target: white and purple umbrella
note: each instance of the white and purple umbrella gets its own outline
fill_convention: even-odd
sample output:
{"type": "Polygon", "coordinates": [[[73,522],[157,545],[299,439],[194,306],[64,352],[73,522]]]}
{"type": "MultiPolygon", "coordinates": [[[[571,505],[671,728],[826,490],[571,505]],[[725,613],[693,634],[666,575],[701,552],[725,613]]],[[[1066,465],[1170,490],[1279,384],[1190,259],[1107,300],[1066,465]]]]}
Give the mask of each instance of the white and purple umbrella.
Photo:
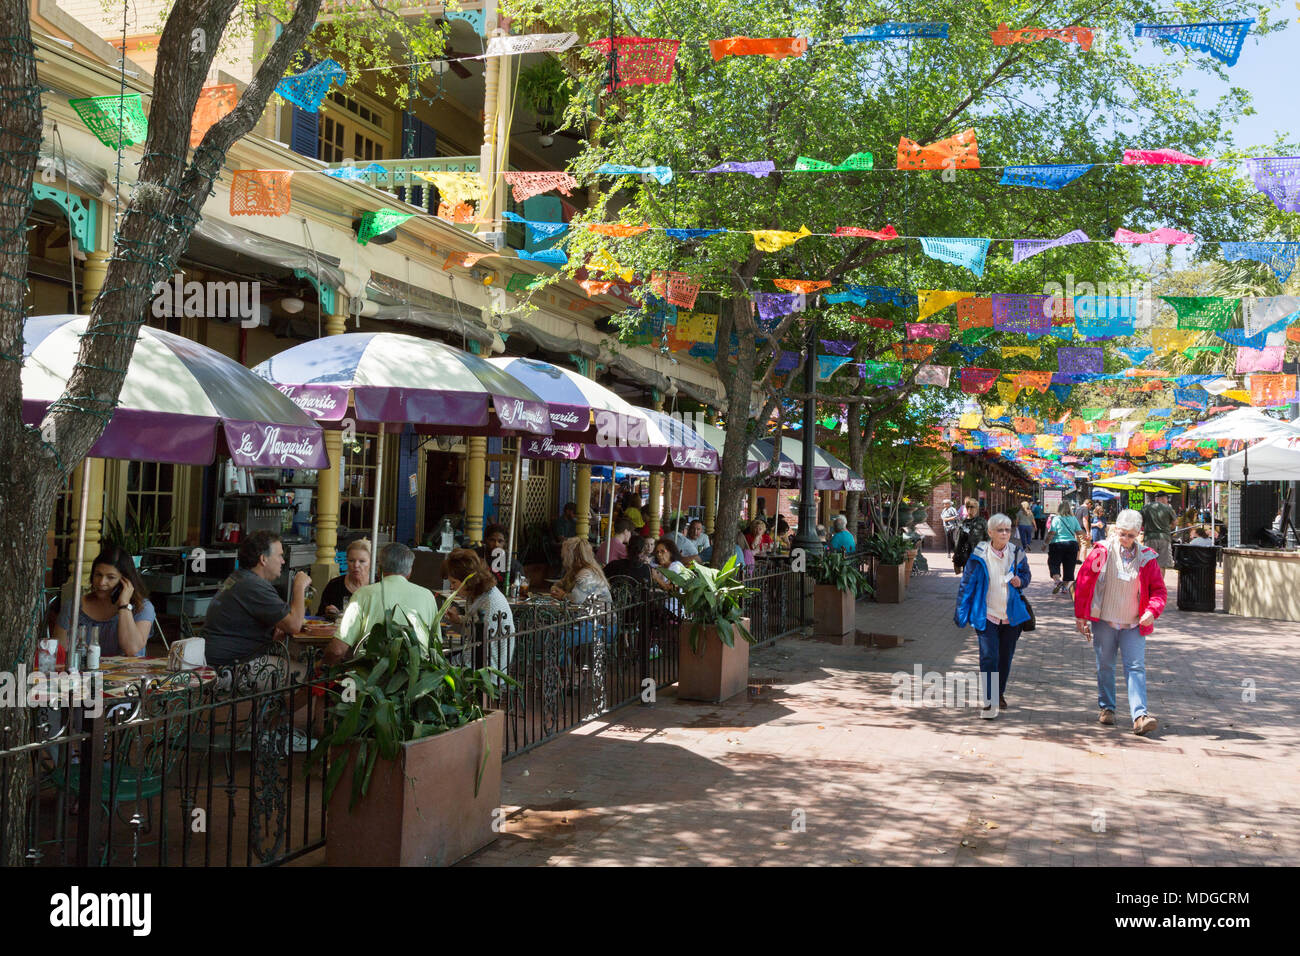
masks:
{"type": "Polygon", "coordinates": [[[349,399],[358,422],[411,424],[420,432],[469,435],[552,434],[547,403],[530,388],[483,358],[441,342],[398,333],[358,332],[324,337],[297,345],[259,364],[253,371],[285,393],[301,408],[319,421],[337,422],[349,415],[349,399]]]}
{"type": "MultiPolygon", "coordinates": [[[[320,426],[288,399],[235,360],[201,344],[166,331],[144,326],[140,332],[112,418],[87,456],[184,464],[212,464],[221,441],[236,465],[253,467],[328,468],[320,426]]],[[[73,371],[89,317],[67,314],[28,318],[24,325],[23,420],[32,426],[41,423],[50,404],[62,394],[73,371]]]]}
{"type": "Polygon", "coordinates": [[[532,390],[548,404],[552,427],[557,437],[566,440],[600,440],[600,436],[609,436],[616,443],[635,447],[667,445],[664,436],[647,427],[647,415],[611,390],[578,372],[535,359],[504,357],[486,360],[532,390]]]}
{"type": "Polygon", "coordinates": [[[719,470],[719,462],[722,449],[714,446],[687,421],[653,410],[645,410],[651,419],[667,437],[669,450],[666,466],[673,470],[703,472],[716,474],[719,470]]]}

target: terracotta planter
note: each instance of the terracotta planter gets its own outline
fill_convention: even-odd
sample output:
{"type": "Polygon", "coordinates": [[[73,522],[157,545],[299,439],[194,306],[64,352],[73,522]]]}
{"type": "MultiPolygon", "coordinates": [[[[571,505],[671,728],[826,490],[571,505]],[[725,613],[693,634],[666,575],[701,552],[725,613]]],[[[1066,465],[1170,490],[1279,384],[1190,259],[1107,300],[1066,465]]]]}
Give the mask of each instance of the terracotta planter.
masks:
{"type": "MultiPolygon", "coordinates": [[[[734,646],[728,647],[719,639],[715,628],[710,627],[702,639],[701,654],[696,654],[691,647],[691,622],[682,622],[679,631],[679,672],[677,698],[685,700],[697,700],[718,703],[745,692],[748,685],[749,644],[742,636],[736,635],[734,646]]],[[[747,630],[750,622],[746,617],[742,622],[747,630]]]]}
{"type": "Polygon", "coordinates": [[[902,603],[905,592],[905,577],[906,565],[894,565],[878,564],[877,569],[875,596],[877,603],[902,603]]]}
{"type": "Polygon", "coordinates": [[[500,807],[501,763],[504,735],[504,712],[492,711],[482,720],[442,734],[403,744],[397,760],[377,762],[366,795],[349,811],[356,747],[338,757],[349,762],[327,807],[326,866],[447,866],[494,841],[498,835],[493,829],[493,811],[500,807]],[[475,780],[483,765],[487,740],[486,765],[476,797],[475,780]]]}
{"type": "Polygon", "coordinates": [[[906,553],[905,569],[904,576],[905,584],[910,584],[911,573],[915,559],[918,553],[917,549],[909,549],[906,553]]]}
{"type": "Polygon", "coordinates": [[[814,593],[814,634],[820,639],[835,643],[852,643],[856,633],[855,595],[850,591],[842,591],[831,585],[816,585],[814,593]]]}

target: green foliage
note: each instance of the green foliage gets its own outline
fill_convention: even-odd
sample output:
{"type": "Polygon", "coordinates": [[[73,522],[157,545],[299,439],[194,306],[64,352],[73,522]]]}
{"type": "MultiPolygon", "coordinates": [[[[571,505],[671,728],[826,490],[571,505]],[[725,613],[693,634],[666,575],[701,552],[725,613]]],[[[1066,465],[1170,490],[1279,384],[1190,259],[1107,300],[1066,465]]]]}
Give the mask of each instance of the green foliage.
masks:
{"type": "Polygon", "coordinates": [[[879,533],[870,537],[864,544],[862,549],[867,553],[874,556],[884,565],[901,565],[905,563],[907,552],[912,546],[910,539],[903,535],[879,533]]]}
{"type": "Polygon", "coordinates": [[[831,550],[815,556],[809,567],[816,584],[833,586],[838,590],[851,592],[858,596],[873,593],[867,578],[860,570],[843,552],[831,550]]]}
{"type": "Polygon", "coordinates": [[[742,622],[744,597],[757,589],[745,586],[741,578],[742,569],[733,554],[720,569],[714,569],[697,562],[683,573],[661,568],[661,572],[676,588],[678,598],[686,618],[692,622],[690,638],[692,650],[698,654],[708,628],[715,628],[721,641],[728,647],[733,647],[736,633],[751,643],[756,640],[742,622]]]}
{"type": "Polygon", "coordinates": [[[537,64],[519,73],[515,93],[517,103],[534,113],[543,127],[553,127],[559,124],[569,104],[571,90],[576,85],[563,68],[559,60],[552,56],[547,56],[537,64]]]}
{"type": "MultiPolygon", "coordinates": [[[[1152,0],[1061,0],[1050,8],[1051,24],[1086,23],[1102,37],[1087,54],[1052,42],[993,47],[988,33],[1000,23],[1037,24],[1043,11],[1016,0],[933,0],[922,19],[949,22],[951,40],[854,45],[820,42],[799,58],[728,57],[714,63],[703,40],[730,35],[834,37],[872,23],[904,18],[895,4],[865,0],[755,0],[740,6],[722,0],[632,1],[620,6],[619,33],[683,38],[672,82],[600,95],[604,58],[584,49],[580,90],[571,99],[568,119],[576,128],[601,118],[601,129],[572,164],[579,176],[604,162],[669,164],[674,170],[706,169],[723,161],[773,159],[779,170],[790,170],[800,154],[834,161],[865,148],[876,156],[874,173],[678,176],[667,186],[630,177],[598,179],[601,194],[585,220],[618,219],[662,226],[832,230],[844,224],[880,229],[888,221],[906,236],[1056,237],[1077,227],[1103,241],[1122,226],[1140,231],[1167,224],[1202,236],[1247,237],[1287,228],[1231,163],[1198,169],[1113,166],[1124,149],[1170,145],[1198,155],[1240,155],[1229,133],[1234,116],[1249,108],[1249,95],[1235,88],[1208,110],[1195,103],[1184,73],[1189,62],[1227,77],[1224,67],[1205,55],[1166,55],[1155,66],[1139,65],[1135,54],[1151,42],[1133,38],[1132,23],[1162,19],[1152,0]],[[1099,166],[1060,193],[999,185],[1000,170],[906,173],[890,171],[900,135],[925,144],[974,126],[983,165],[1077,162],[1099,166]]],[[[600,245],[643,276],[655,269],[680,269],[702,277],[705,291],[743,299],[772,277],[823,278],[874,285],[997,292],[1041,292],[1046,282],[1139,280],[1144,269],[1126,249],[1104,241],[1056,249],[1013,265],[1008,244],[995,243],[984,278],[922,255],[915,240],[882,242],[813,236],[774,254],[755,253],[752,240],[742,232],[681,244],[656,231],[621,242],[575,231],[568,245],[573,270],[600,245]]],[[[578,31],[585,42],[608,32],[609,9],[604,0],[506,0],[509,13],[578,31]]],[[[819,336],[857,341],[854,358],[893,361],[898,330],[879,330],[848,320],[864,309],[846,304],[819,309],[819,336]]],[[[1224,4],[1190,3],[1179,8],[1186,20],[1257,17],[1252,36],[1283,28],[1284,22],[1244,0],[1224,4]]],[[[865,395],[891,402],[898,393],[840,374],[820,388],[830,409],[837,394],[865,395]]],[[[1054,367],[1058,339],[1047,337],[1039,359],[990,357],[989,365],[1010,370],[1054,367]]],[[[1022,404],[1035,415],[1061,409],[1049,393],[1024,395],[1022,404]]],[[[916,310],[872,304],[868,314],[914,321],[916,310]]],[[[761,359],[801,345],[791,336],[759,346],[761,359]]],[[[1024,336],[999,333],[984,344],[1030,345],[1024,336]]],[[[727,376],[727,321],[724,313],[718,371],[727,376]]],[[[1106,343],[1108,371],[1127,367],[1113,351],[1123,341],[1106,343]]],[[[958,366],[960,359],[939,346],[930,362],[958,366]]],[[[955,373],[949,390],[921,389],[960,400],[955,373]]],[[[952,307],[926,321],[953,321],[952,307]]],[[[1002,405],[995,391],[980,401],[1002,405]]]]}
{"type": "Polygon", "coordinates": [[[169,518],[166,522],[159,523],[155,512],[149,509],[142,513],[128,502],[125,527],[116,514],[106,516],[107,532],[103,540],[117,544],[131,555],[139,555],[149,548],[169,544],[173,520],[169,518]]]}
{"type": "MultiPolygon", "coordinates": [[[[339,676],[355,697],[345,701],[343,691],[332,690],[340,698],[328,710],[334,721],[305,762],[308,769],[333,749],[334,757],[325,782],[325,799],[328,803],[349,762],[344,749],[356,743],[350,809],[366,794],[378,759],[396,760],[402,744],[456,729],[484,717],[481,700],[498,696],[495,677],[514,685],[514,681],[494,668],[471,669],[449,663],[437,640],[440,622],[450,602],[444,602],[434,618],[428,652],[423,649],[414,630],[390,608],[384,621],[376,623],[352,656],[340,669],[339,676]]],[[[475,784],[475,796],[491,749],[485,735],[484,761],[475,784]]]]}

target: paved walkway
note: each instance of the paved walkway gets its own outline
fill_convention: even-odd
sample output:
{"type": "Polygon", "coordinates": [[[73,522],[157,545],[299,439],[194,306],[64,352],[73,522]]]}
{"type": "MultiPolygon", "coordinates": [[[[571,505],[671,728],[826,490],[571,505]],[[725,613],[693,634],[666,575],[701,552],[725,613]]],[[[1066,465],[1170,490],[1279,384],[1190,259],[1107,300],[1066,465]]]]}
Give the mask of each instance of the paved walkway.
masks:
{"type": "Polygon", "coordinates": [[[1117,727],[1096,724],[1095,666],[1091,648],[1075,633],[1069,600],[1051,596],[1044,554],[1031,556],[1039,628],[1020,641],[1007,695],[1011,709],[995,721],[980,720],[974,708],[904,707],[891,701],[894,672],[977,671],[975,635],[950,623],[957,579],[940,569],[915,580],[903,605],[859,604],[859,629],[906,636],[902,647],[835,646],[796,637],[752,655],[750,694],[719,706],[675,701],[670,688],[654,705],[633,705],[504,765],[504,833],[496,843],[466,862],[472,865],[611,864],[646,865],[752,864],[827,865],[1208,865],[1300,863],[1300,625],[1175,610],[1175,572],[1168,572],[1172,600],[1147,648],[1149,706],[1162,725],[1150,739],[1133,736],[1121,680],[1117,727]]]}

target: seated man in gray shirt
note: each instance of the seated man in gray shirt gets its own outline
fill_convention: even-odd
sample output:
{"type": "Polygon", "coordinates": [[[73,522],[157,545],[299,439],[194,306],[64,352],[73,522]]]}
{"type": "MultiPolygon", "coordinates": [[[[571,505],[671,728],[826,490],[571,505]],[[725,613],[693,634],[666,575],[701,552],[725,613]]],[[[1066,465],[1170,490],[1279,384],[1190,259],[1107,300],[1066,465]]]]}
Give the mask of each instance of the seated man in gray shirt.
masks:
{"type": "MultiPolygon", "coordinates": [[[[225,581],[209,607],[205,623],[206,655],[208,664],[216,666],[253,661],[267,657],[278,631],[290,636],[300,630],[306,616],[305,593],[311,578],[301,570],[294,577],[291,603],[286,603],[275,588],[285,563],[283,545],[278,535],[270,531],[255,531],[241,542],[238,551],[239,569],[225,581]]],[[[278,662],[275,668],[282,678],[286,675],[278,662]]],[[[279,663],[284,659],[272,654],[279,663]]]]}

